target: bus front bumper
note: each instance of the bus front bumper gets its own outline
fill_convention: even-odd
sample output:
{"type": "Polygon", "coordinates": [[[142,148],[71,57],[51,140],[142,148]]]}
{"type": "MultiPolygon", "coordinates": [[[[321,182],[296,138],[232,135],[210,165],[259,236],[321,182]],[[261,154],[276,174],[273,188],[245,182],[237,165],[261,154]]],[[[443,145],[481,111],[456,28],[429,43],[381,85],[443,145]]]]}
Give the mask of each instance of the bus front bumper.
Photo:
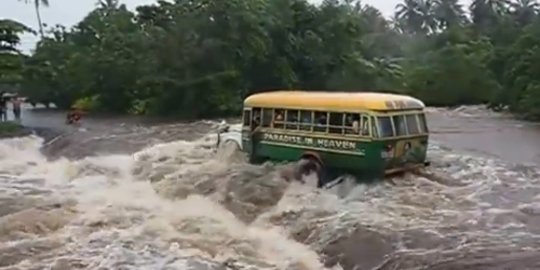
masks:
{"type": "Polygon", "coordinates": [[[384,175],[386,176],[390,176],[396,174],[407,172],[412,172],[419,169],[427,167],[431,165],[431,162],[429,161],[425,161],[424,163],[418,164],[414,164],[406,165],[401,167],[385,170],[384,175]]]}

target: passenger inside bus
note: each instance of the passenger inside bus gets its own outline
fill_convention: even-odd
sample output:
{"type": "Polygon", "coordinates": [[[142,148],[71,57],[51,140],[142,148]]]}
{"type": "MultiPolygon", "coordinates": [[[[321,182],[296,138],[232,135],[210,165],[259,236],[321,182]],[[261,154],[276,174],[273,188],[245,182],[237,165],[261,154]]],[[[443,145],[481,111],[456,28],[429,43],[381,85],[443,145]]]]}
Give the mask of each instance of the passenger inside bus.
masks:
{"type": "Polygon", "coordinates": [[[296,111],[291,111],[287,113],[287,119],[288,117],[287,122],[295,123],[298,122],[298,112],[296,111]]]}
{"type": "Polygon", "coordinates": [[[273,127],[278,128],[283,128],[284,114],[283,110],[275,110],[274,120],[273,123],[273,127]]]}
{"type": "Polygon", "coordinates": [[[282,122],[283,120],[283,111],[279,110],[276,110],[276,112],[274,120],[277,122],[282,122]]]}
{"type": "Polygon", "coordinates": [[[359,134],[359,127],[360,123],[359,115],[357,115],[347,114],[346,119],[346,126],[350,128],[346,130],[347,133],[352,134],[359,134]]]}
{"type": "Polygon", "coordinates": [[[312,120],[312,115],[311,111],[301,111],[301,129],[304,130],[311,130],[312,120]]]}
{"type": "Polygon", "coordinates": [[[258,127],[261,123],[260,111],[258,110],[254,110],[253,112],[253,116],[252,120],[251,129],[253,130],[258,127]]]}
{"type": "Polygon", "coordinates": [[[362,122],[361,135],[364,136],[369,136],[370,134],[370,128],[369,121],[367,117],[364,117],[362,122]]]}
{"type": "Polygon", "coordinates": [[[319,126],[323,126],[327,125],[327,118],[326,113],[321,113],[318,119],[318,124],[319,126]]]}
{"type": "Polygon", "coordinates": [[[315,131],[325,132],[328,123],[327,122],[327,113],[325,113],[317,112],[315,116],[317,120],[316,122],[315,131]]]}

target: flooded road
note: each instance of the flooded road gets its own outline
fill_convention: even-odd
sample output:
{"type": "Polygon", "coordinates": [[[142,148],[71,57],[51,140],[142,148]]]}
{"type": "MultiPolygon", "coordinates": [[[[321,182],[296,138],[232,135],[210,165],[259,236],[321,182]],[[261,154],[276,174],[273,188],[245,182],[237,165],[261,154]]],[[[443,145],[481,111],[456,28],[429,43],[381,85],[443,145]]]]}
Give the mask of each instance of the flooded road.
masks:
{"type": "MultiPolygon", "coordinates": [[[[454,110],[431,109],[428,119],[435,140],[428,151],[432,164],[424,177],[410,175],[371,185],[354,185],[348,182],[327,191],[314,189],[314,177],[307,178],[308,185],[284,182],[279,176],[280,167],[272,164],[256,166],[243,162],[242,157],[232,152],[214,153],[215,134],[207,132],[217,124],[211,121],[191,123],[149,123],[137,120],[114,119],[86,121],[82,130],[74,129],[50,143],[36,137],[0,140],[0,269],[319,269],[540,269],[540,173],[536,167],[524,163],[539,164],[537,125],[517,121],[473,107],[454,110]]],[[[64,121],[53,113],[33,114],[27,111],[25,122],[45,125],[64,121]]]]}
{"type": "Polygon", "coordinates": [[[484,155],[491,158],[501,159],[512,163],[540,165],[540,124],[512,119],[510,115],[501,114],[487,111],[480,107],[462,107],[451,111],[447,110],[432,109],[430,114],[428,114],[428,119],[433,139],[446,146],[455,150],[484,155]]]}

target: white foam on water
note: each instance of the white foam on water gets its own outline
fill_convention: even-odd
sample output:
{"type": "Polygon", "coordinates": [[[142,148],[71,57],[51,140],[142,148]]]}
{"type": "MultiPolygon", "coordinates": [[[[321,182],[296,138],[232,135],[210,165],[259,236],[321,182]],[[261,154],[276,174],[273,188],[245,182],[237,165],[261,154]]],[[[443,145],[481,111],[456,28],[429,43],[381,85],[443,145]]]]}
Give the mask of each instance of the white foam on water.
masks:
{"type": "Polygon", "coordinates": [[[64,158],[50,162],[38,150],[43,141],[35,136],[0,141],[0,172],[9,179],[0,184],[1,190],[18,190],[1,196],[25,196],[38,200],[37,205],[60,204],[59,209],[48,206],[11,219],[25,220],[30,214],[40,225],[31,227],[10,223],[0,216],[0,228],[6,228],[6,236],[0,235],[0,251],[8,246],[20,249],[29,242],[36,246],[39,240],[52,248],[47,251],[24,252],[25,259],[14,264],[22,269],[45,268],[63,263],[84,265],[87,269],[106,267],[114,269],[188,269],[198,262],[203,264],[224,263],[257,269],[324,269],[318,254],[331,242],[348,235],[358,227],[389,237],[417,230],[430,235],[447,243],[440,249],[415,246],[399,242],[393,244],[402,252],[424,256],[441,252],[448,255],[470,253],[490,247],[521,244],[520,249],[540,250],[530,243],[540,239],[537,233],[524,231],[528,221],[525,215],[536,215],[540,198],[536,193],[522,193],[540,188],[540,178],[518,171],[509,171],[509,166],[499,161],[464,155],[443,149],[435,143],[429,150],[433,166],[428,170],[441,180],[409,175],[374,185],[353,185],[348,181],[327,191],[315,189],[315,177],[307,176],[305,185],[295,182],[285,185],[276,175],[279,168],[273,165],[253,166],[242,163],[240,158],[229,158],[234,151],[225,154],[213,153],[215,135],[208,135],[194,142],[180,141],[155,145],[131,155],[108,155],[72,161],[64,158]],[[252,222],[243,222],[240,215],[257,212],[252,222]],[[25,195],[19,191],[23,188],[50,192],[25,195]],[[274,201],[264,196],[266,192],[281,196],[274,201]],[[511,193],[525,194],[518,198],[506,198],[511,193]],[[299,242],[293,240],[294,235],[301,235],[299,242]],[[45,181],[32,182],[31,178],[45,181]]]}
{"type": "MultiPolygon", "coordinates": [[[[201,195],[191,195],[184,199],[168,200],[159,196],[150,182],[137,180],[132,173],[138,159],[156,160],[184,158],[185,162],[178,165],[174,173],[179,174],[195,170],[216,170],[217,162],[209,158],[209,149],[201,147],[212,140],[204,138],[196,142],[181,141],[153,146],[134,155],[118,155],[91,157],[76,161],[64,159],[48,162],[39,152],[41,140],[35,137],[28,137],[0,142],[1,171],[15,172],[20,179],[31,178],[46,179],[45,185],[53,192],[45,200],[73,199],[77,201],[75,209],[76,214],[66,226],[46,237],[63,237],[67,241],[58,253],[82,261],[91,268],[113,267],[120,262],[125,262],[138,269],[153,267],[180,267],[179,258],[198,257],[216,261],[225,261],[229,259],[259,261],[279,269],[286,269],[292,265],[301,265],[303,269],[325,269],[319,261],[318,255],[308,247],[292,240],[279,228],[262,224],[246,225],[217,202],[201,195]],[[123,244],[133,242],[134,247],[126,248],[123,244]],[[164,261],[175,261],[169,265],[164,261]],[[149,250],[154,250],[155,258],[149,250]]],[[[22,262],[19,266],[23,268],[37,262],[30,259],[22,262]]],[[[56,257],[51,255],[50,261],[56,257]]]]}

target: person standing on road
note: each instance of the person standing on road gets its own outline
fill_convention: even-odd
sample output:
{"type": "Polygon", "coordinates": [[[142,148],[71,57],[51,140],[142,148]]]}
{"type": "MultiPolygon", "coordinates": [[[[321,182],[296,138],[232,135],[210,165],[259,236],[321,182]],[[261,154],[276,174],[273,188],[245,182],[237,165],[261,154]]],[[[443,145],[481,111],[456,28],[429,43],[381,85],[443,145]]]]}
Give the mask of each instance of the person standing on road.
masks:
{"type": "Polygon", "coordinates": [[[13,114],[14,114],[15,121],[20,122],[21,118],[21,100],[18,96],[14,96],[11,101],[12,105],[13,114]]]}
{"type": "Polygon", "coordinates": [[[6,92],[2,91],[0,93],[0,121],[7,121],[7,97],[5,97],[5,93],[6,92]]]}

